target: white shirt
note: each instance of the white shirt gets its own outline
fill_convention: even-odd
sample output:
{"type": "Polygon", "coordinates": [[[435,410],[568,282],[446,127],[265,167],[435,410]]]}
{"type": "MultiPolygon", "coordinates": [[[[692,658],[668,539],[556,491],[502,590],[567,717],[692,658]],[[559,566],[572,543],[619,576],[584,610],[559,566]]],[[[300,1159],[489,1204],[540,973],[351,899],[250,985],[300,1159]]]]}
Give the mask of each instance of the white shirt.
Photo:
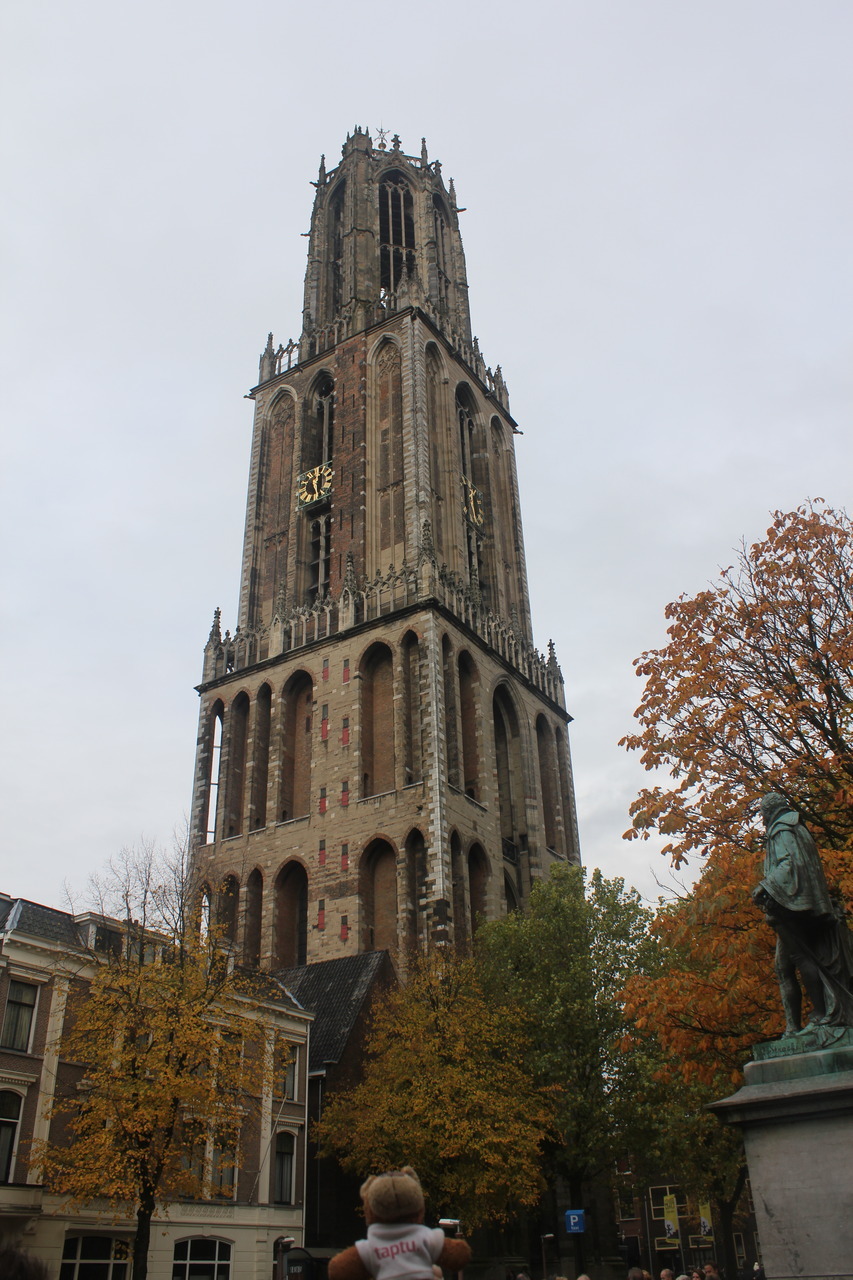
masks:
{"type": "Polygon", "coordinates": [[[403,1223],[382,1224],[376,1222],[368,1227],[367,1239],[357,1241],[355,1246],[365,1267],[376,1280],[432,1280],[432,1266],[443,1250],[445,1239],[444,1232],[439,1228],[430,1229],[421,1224],[403,1223]]]}

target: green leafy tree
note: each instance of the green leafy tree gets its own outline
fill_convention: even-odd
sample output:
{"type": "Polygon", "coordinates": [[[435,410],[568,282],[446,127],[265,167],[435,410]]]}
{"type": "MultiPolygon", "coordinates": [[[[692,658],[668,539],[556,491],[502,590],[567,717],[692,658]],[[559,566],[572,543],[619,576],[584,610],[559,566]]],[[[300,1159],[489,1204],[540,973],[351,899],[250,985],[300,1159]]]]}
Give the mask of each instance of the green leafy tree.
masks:
{"type": "Polygon", "coordinates": [[[362,1082],[332,1098],[315,1130],[323,1154],[335,1155],[347,1170],[363,1176],[410,1162],[417,1170],[434,1209],[461,1218],[467,1230],[486,1222],[503,1222],[521,1207],[535,1204],[541,1192],[540,1151],[553,1123],[554,1099],[534,1083],[526,1066],[525,1047],[531,1033],[530,1014],[504,992],[485,992],[473,962],[440,949],[414,965],[407,984],[380,998],[374,1007],[362,1082]]]}
{"type": "Polygon", "coordinates": [[[136,1218],[133,1252],[133,1280],[146,1280],[152,1216],[158,1205],[176,1197],[208,1195],[217,1182],[230,1183],[246,1092],[257,1091],[263,1055],[251,1051],[251,1041],[258,1044],[253,1003],[229,969],[213,928],[201,928],[184,851],[165,859],[149,848],[117,860],[100,886],[101,905],[120,907],[123,921],[106,950],[92,955],[75,980],[61,1056],[83,1067],[83,1079],[55,1099],[50,1140],[33,1151],[47,1187],[79,1205],[102,1200],[136,1218]],[[213,1166],[201,1155],[213,1147],[213,1166]]]}
{"type": "Polygon", "coordinates": [[[555,867],[549,879],[534,884],[526,910],[482,926],[477,935],[477,961],[489,990],[506,991],[530,1013],[530,1034],[524,1055],[537,1083],[554,1098],[554,1127],[545,1152],[545,1168],[550,1178],[565,1177],[573,1198],[581,1204],[582,1183],[603,1172],[610,1173],[614,1160],[638,1143],[648,1146],[654,1131],[654,1113],[635,1084],[646,1079],[642,1038],[626,1039],[630,1023],[620,995],[631,975],[653,970],[658,958],[647,933],[653,915],[634,890],[626,890],[622,879],[608,880],[594,870],[585,891],[583,870],[572,866],[555,867]]]}

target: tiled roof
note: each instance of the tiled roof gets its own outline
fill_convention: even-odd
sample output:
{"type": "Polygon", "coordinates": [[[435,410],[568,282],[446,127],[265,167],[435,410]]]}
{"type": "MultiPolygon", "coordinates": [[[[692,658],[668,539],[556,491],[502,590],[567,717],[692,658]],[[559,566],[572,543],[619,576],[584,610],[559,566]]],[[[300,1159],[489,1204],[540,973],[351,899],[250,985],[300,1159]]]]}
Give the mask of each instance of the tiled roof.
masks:
{"type": "Polygon", "coordinates": [[[292,994],[303,1007],[315,1014],[311,1035],[309,1070],[321,1070],[325,1063],[339,1063],[355,1023],[369,996],[373,986],[387,962],[388,952],[378,950],[279,971],[274,975],[292,994]]]}
{"type": "Polygon", "coordinates": [[[0,900],[0,912],[3,918],[0,927],[5,931],[13,931],[75,949],[80,947],[82,942],[73,917],[70,913],[51,908],[23,899],[13,899],[8,903],[0,900]]]}

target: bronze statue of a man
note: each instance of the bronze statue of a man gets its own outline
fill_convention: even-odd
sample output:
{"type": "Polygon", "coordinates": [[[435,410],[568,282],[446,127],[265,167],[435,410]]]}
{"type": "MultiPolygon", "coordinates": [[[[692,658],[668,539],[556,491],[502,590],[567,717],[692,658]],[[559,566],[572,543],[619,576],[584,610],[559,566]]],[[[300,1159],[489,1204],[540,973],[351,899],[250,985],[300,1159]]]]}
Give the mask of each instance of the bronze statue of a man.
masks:
{"type": "Polygon", "coordinates": [[[766,831],[764,877],[751,895],[777,933],[776,966],[788,1034],[802,1030],[802,993],[798,973],[812,1006],[811,1025],[853,1026],[853,939],[839,907],[831,897],[814,839],[783,795],[772,791],[761,799],[761,811],[766,831]]]}

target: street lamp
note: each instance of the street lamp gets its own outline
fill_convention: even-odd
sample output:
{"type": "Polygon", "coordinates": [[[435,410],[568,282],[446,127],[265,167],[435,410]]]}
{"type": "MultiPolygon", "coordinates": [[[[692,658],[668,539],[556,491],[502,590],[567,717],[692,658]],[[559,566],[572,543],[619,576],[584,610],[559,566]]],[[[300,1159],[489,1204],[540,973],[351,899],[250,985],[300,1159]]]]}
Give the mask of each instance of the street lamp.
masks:
{"type": "Polygon", "coordinates": [[[296,1242],[294,1237],[278,1237],[274,1243],[274,1254],[276,1274],[276,1280],[286,1280],[287,1270],[286,1255],[296,1242]]]}
{"type": "Polygon", "coordinates": [[[549,1233],[540,1235],[542,1262],[542,1268],[543,1280],[547,1280],[546,1246],[546,1241],[552,1241],[556,1238],[553,1233],[549,1233]]]}

